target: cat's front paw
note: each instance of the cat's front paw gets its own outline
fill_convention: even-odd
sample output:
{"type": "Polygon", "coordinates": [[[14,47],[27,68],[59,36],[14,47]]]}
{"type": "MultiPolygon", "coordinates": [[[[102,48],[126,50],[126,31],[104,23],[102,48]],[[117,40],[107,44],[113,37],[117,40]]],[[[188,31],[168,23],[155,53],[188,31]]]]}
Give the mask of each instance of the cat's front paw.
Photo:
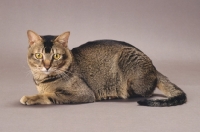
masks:
{"type": "Polygon", "coordinates": [[[27,96],[23,96],[20,100],[21,103],[25,105],[32,105],[36,104],[35,101],[34,102],[32,98],[27,96]]]}

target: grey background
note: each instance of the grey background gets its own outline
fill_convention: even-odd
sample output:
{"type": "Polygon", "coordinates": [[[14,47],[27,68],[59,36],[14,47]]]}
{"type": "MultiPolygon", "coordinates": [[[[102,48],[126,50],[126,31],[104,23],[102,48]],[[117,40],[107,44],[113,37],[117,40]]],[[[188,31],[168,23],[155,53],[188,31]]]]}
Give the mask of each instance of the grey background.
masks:
{"type": "MultiPolygon", "coordinates": [[[[136,131],[141,132],[160,131],[165,132],[170,131],[183,132],[196,132],[200,130],[199,121],[200,123],[200,92],[199,88],[200,84],[200,57],[199,53],[200,49],[200,0],[47,0],[14,0],[1,0],[0,3],[0,105],[0,131],[3,132],[47,132],[62,132],[66,131],[73,132],[108,132],[112,131],[119,132],[125,132],[136,131]],[[26,63],[26,55],[28,46],[26,32],[29,28],[41,35],[58,35],[66,31],[71,31],[71,35],[69,41],[69,47],[72,48],[80,45],[88,41],[100,39],[112,39],[125,41],[139,48],[151,58],[157,69],[167,76],[187,93],[188,99],[188,103],[181,106],[162,108],[154,108],[137,106],[136,101],[140,99],[103,101],[90,104],[72,105],[30,106],[24,106],[19,103],[20,98],[24,95],[33,95],[37,93],[30,71],[26,63]]],[[[154,93],[161,94],[157,89],[154,93]]],[[[161,98],[157,96],[153,98],[161,98]]]]}

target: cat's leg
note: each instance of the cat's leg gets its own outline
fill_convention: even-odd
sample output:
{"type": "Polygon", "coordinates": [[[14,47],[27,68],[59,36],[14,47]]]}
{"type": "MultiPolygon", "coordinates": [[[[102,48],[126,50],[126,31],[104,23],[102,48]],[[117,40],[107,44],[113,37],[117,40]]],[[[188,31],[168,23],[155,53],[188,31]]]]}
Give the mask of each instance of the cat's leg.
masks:
{"type": "Polygon", "coordinates": [[[54,93],[38,94],[39,95],[31,96],[23,96],[20,101],[22,104],[27,105],[45,104],[61,104],[78,103],[88,103],[95,102],[95,97],[92,91],[81,91],[76,93],[72,93],[65,90],[59,90],[59,89],[54,93]]]}
{"type": "Polygon", "coordinates": [[[135,49],[131,48],[124,48],[120,56],[118,65],[122,73],[125,78],[125,83],[127,83],[128,88],[131,92],[128,93],[132,93],[143,96],[147,97],[151,96],[156,87],[157,82],[156,71],[150,59],[145,55],[139,51],[135,49]]]}
{"type": "Polygon", "coordinates": [[[136,95],[140,95],[144,97],[151,97],[156,87],[156,83],[157,81],[156,79],[152,79],[151,77],[151,79],[148,77],[144,78],[140,78],[132,80],[130,80],[129,85],[129,86],[133,91],[136,95]]]}
{"type": "Polygon", "coordinates": [[[29,96],[23,96],[20,100],[21,103],[25,105],[29,105],[44,104],[52,104],[52,102],[47,98],[55,96],[52,94],[37,94],[39,95],[29,96]]]}
{"type": "Polygon", "coordinates": [[[153,69],[152,71],[150,70],[146,70],[145,72],[145,69],[140,68],[140,69],[138,68],[135,76],[133,73],[133,76],[128,79],[128,83],[127,83],[129,88],[131,88],[136,95],[140,95],[144,97],[151,97],[155,89],[157,84],[157,80],[156,75],[153,69]]]}

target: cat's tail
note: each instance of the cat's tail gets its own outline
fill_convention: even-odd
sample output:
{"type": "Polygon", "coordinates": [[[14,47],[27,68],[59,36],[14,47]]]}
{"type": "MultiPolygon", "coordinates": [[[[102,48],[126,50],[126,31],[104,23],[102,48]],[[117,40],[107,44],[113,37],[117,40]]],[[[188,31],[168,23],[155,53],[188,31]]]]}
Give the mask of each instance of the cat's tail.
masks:
{"type": "Polygon", "coordinates": [[[157,88],[162,91],[167,98],[168,99],[162,99],[146,100],[138,101],[138,104],[145,106],[160,107],[173,106],[180,105],[186,103],[187,99],[186,94],[177,86],[169,81],[168,78],[163,75],[159,72],[157,70],[157,88]]]}

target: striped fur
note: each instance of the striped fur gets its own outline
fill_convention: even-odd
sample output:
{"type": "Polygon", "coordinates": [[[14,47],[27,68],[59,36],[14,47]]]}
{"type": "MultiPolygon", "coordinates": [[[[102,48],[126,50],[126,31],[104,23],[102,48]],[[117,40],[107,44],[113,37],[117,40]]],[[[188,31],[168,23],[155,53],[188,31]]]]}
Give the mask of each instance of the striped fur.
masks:
{"type": "Polygon", "coordinates": [[[68,49],[68,44],[69,32],[66,32],[58,36],[40,36],[32,31],[28,31],[29,44],[28,57],[28,64],[33,74],[35,84],[39,93],[33,96],[23,96],[20,101],[21,103],[26,105],[43,104],[58,104],[81,103],[88,103],[102,100],[120,98],[124,99],[138,95],[145,97],[150,97],[153,93],[156,87],[158,87],[168,99],[147,100],[137,101],[140,105],[161,107],[168,106],[180,105],[186,102],[186,95],[179,87],[172,83],[163,75],[157,71],[149,57],[135,47],[127,43],[113,40],[101,40],[89,42],[71,50],[68,49]],[[53,57],[58,54],[62,57],[55,59],[53,57]],[[34,56],[39,53],[41,55],[39,59],[34,56]]]}

